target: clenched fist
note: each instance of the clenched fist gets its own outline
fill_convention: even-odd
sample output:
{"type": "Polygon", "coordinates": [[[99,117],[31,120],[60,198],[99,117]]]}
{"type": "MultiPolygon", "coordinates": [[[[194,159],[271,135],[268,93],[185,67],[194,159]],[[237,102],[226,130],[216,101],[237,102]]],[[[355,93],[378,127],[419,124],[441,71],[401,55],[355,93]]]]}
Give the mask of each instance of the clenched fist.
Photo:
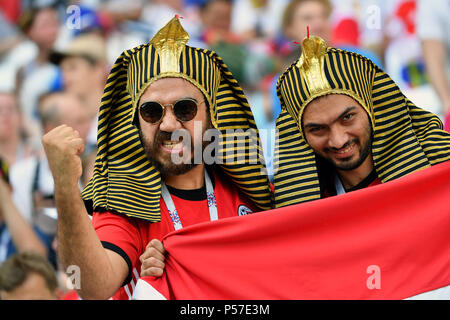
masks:
{"type": "Polygon", "coordinates": [[[55,183],[55,185],[77,185],[82,173],[82,167],[80,155],[83,153],[85,145],[83,140],[77,131],[66,125],[62,125],[53,129],[42,137],[42,142],[55,183]]]}
{"type": "Polygon", "coordinates": [[[152,239],[147,245],[144,253],[140,256],[139,260],[141,261],[141,272],[140,276],[153,276],[158,277],[162,276],[165,266],[164,262],[165,258],[166,251],[161,241],[157,239],[152,239]]]}

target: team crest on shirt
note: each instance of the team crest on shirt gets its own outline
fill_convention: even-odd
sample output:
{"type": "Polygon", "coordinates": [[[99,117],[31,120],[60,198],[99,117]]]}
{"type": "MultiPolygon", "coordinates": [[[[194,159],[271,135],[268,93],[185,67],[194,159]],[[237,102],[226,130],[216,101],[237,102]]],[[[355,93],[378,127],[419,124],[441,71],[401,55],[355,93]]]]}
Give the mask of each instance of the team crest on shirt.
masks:
{"type": "Polygon", "coordinates": [[[240,205],[238,208],[238,215],[241,216],[253,213],[253,211],[251,209],[244,205],[240,205]]]}

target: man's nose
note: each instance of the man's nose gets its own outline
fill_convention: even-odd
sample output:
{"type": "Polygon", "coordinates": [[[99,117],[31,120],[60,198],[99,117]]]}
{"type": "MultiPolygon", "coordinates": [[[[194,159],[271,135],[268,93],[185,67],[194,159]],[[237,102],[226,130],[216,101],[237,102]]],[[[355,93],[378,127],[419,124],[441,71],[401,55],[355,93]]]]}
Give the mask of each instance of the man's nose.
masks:
{"type": "Polygon", "coordinates": [[[182,127],[181,123],[177,119],[174,113],[173,114],[173,110],[172,106],[170,106],[166,105],[164,114],[161,120],[160,126],[160,130],[163,131],[168,132],[172,132],[182,127]]]}
{"type": "Polygon", "coordinates": [[[349,137],[347,133],[344,128],[339,127],[335,127],[330,130],[329,140],[328,143],[330,148],[339,149],[340,149],[349,141],[349,137]]]}

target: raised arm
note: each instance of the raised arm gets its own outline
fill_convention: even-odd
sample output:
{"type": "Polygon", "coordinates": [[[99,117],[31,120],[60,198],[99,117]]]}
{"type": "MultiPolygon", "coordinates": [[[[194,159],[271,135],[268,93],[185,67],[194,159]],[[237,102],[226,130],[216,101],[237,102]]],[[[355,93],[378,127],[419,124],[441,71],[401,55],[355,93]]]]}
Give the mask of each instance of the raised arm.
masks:
{"type": "Polygon", "coordinates": [[[80,137],[77,131],[63,124],[43,136],[42,140],[55,183],[55,199],[58,212],[58,254],[64,266],[76,265],[80,268],[81,288],[76,291],[84,299],[108,299],[119,289],[129,272],[126,262],[120,255],[103,247],[90,220],[79,192],[78,181],[82,173],[82,169],[80,156],[84,149],[84,142],[80,137]]]}

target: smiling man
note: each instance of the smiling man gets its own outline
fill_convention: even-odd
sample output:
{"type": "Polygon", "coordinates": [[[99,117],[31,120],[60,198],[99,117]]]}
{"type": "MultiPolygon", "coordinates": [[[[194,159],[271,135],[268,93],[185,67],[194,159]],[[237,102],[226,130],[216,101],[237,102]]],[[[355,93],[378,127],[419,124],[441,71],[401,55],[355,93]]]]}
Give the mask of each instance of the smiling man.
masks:
{"type": "MultiPolygon", "coordinates": [[[[363,108],[358,102],[346,95],[340,94],[330,94],[316,99],[310,103],[304,112],[302,122],[304,129],[306,140],[318,157],[324,160],[335,169],[346,191],[350,191],[355,190],[367,185],[367,183],[374,184],[381,183],[374,170],[372,155],[371,151],[372,143],[372,129],[368,115],[363,108]]],[[[331,192],[328,187],[324,192],[331,192]]]]}
{"type": "Polygon", "coordinates": [[[442,162],[450,160],[450,134],[444,131],[442,124],[437,116],[417,107],[403,95],[392,79],[370,60],[358,54],[328,47],[323,39],[313,36],[303,41],[301,57],[290,66],[280,78],[277,84],[277,93],[281,103],[282,111],[277,121],[277,128],[279,132],[278,148],[275,152],[278,170],[274,178],[275,194],[275,206],[280,207],[344,193],[393,180],[414,172],[442,162]]]}
{"type": "Polygon", "coordinates": [[[251,147],[249,137],[243,137],[245,159],[206,165],[204,160],[195,157],[198,150],[203,151],[203,138],[209,128],[216,130],[221,138],[217,152],[224,154],[235,151],[235,145],[226,143],[235,131],[257,130],[249,105],[243,92],[221,59],[214,52],[185,45],[189,38],[176,16],[152,38],[150,43],[126,51],[118,58],[109,75],[100,107],[97,145],[98,150],[93,177],[82,193],[84,204],[78,192],[77,181],[81,173],[81,162],[79,156],[85,146],[77,131],[67,126],[61,126],[46,134],[42,139],[55,182],[55,198],[58,210],[58,253],[65,266],[78,265],[81,272],[81,287],[77,292],[84,299],[131,299],[138,278],[143,275],[153,275],[154,269],[162,269],[164,265],[163,249],[160,240],[170,232],[192,224],[234,216],[271,207],[270,187],[266,176],[260,174],[265,166],[259,160],[261,149],[251,147]],[[92,221],[88,218],[87,212],[94,211],[92,221]],[[162,263],[155,262],[157,257],[162,263]]]}

